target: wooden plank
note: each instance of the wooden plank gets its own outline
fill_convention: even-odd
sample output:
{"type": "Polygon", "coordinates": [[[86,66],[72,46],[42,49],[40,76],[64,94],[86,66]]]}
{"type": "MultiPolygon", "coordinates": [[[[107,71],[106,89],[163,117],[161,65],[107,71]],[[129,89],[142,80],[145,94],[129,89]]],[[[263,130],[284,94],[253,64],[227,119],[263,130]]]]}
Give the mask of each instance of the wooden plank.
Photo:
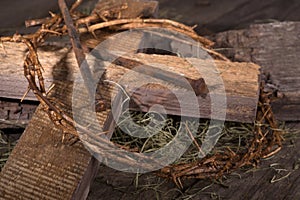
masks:
{"type": "Polygon", "coordinates": [[[231,31],[220,33],[215,36],[216,48],[224,49],[221,52],[236,61],[243,61],[256,63],[262,67],[262,71],[270,75],[270,77],[273,86],[277,87],[280,92],[284,94],[284,97],[272,103],[272,104],[276,118],[280,120],[287,120],[291,121],[300,120],[300,71],[299,61],[300,49],[300,42],[299,38],[300,26],[300,22],[276,22],[278,23],[261,24],[251,25],[248,29],[231,31]]]}
{"type": "MultiPolygon", "coordinates": [[[[0,175],[0,196],[6,199],[20,199],[24,198],[37,199],[85,199],[88,193],[90,183],[97,171],[98,161],[94,159],[81,143],[80,141],[72,145],[62,142],[62,130],[56,127],[40,106],[14,149],[0,175]]],[[[58,101],[61,109],[71,116],[71,111],[70,104],[73,87],[70,81],[66,80],[62,81],[55,81],[56,86],[51,93],[50,96],[58,101]]],[[[109,109],[98,114],[98,118],[100,125],[104,126],[109,112],[109,109]]],[[[111,123],[106,123],[107,127],[111,123]]]]}
{"type": "Polygon", "coordinates": [[[77,144],[73,146],[64,145],[61,141],[61,136],[62,132],[54,126],[44,111],[39,110],[34,116],[31,123],[28,126],[8,160],[0,175],[1,185],[0,196],[6,199],[20,199],[24,198],[33,199],[70,199],[71,195],[79,182],[87,166],[91,159],[91,157],[82,145],[77,144]],[[40,123],[40,127],[36,125],[40,123]],[[40,147],[42,143],[43,148],[40,147]]]}
{"type": "MultiPolygon", "coordinates": [[[[71,145],[62,142],[62,130],[56,127],[43,110],[41,106],[39,106],[27,128],[14,149],[0,175],[0,197],[7,199],[20,199],[24,198],[31,199],[82,199],[86,198],[92,178],[97,171],[98,161],[95,160],[80,142],[71,145]]],[[[48,87],[52,82],[54,86],[50,93],[49,97],[55,100],[60,108],[71,116],[71,104],[74,78],[78,75],[79,71],[73,54],[67,47],[59,48],[55,47],[56,51],[50,48],[43,49],[43,56],[41,56],[45,70],[44,74],[47,79],[48,87]]],[[[8,75],[7,79],[16,77],[15,82],[16,88],[20,89],[18,84],[23,83],[22,72],[22,64],[15,64],[22,60],[24,54],[14,56],[12,61],[8,62],[2,62],[4,67],[1,71],[1,77],[8,75]]],[[[104,126],[109,110],[97,114],[100,125],[104,126]]],[[[2,54],[4,61],[7,61],[11,54],[10,46],[5,44],[7,54],[2,54]]],[[[17,97],[21,97],[23,92],[19,95],[14,91],[17,97]]],[[[24,84],[24,92],[28,84],[24,84]]],[[[23,44],[16,44],[18,48],[23,44]]],[[[7,88],[10,88],[8,83],[7,88]]]]}
{"type": "MultiPolygon", "coordinates": [[[[220,83],[215,81],[216,77],[206,76],[214,65],[219,72],[220,77],[224,83],[227,101],[226,120],[230,121],[251,122],[255,121],[257,102],[258,104],[259,80],[259,66],[252,63],[234,63],[222,61],[216,61],[204,60],[193,58],[189,58],[183,59],[178,57],[163,55],[151,55],[141,53],[123,57],[140,64],[135,67],[147,68],[149,65],[153,68],[161,69],[167,72],[171,72],[179,74],[183,77],[189,77],[194,80],[204,80],[208,86],[210,94],[218,95],[222,95],[220,83]],[[201,68],[201,72],[205,73],[203,77],[197,69],[197,67],[201,68]]],[[[198,105],[195,105],[191,98],[184,97],[188,90],[178,84],[171,83],[165,79],[159,80],[148,77],[147,81],[143,80],[144,76],[134,72],[129,76],[127,70],[127,79],[121,83],[128,87],[128,93],[131,94],[132,102],[131,106],[135,109],[147,112],[153,106],[157,104],[162,105],[168,114],[189,116],[194,117],[198,117],[194,109],[199,109],[202,118],[211,118],[211,99],[210,95],[200,95],[194,94],[198,100],[198,105]],[[184,101],[179,103],[173,92],[181,93],[184,101]],[[188,108],[185,113],[182,113],[182,107],[188,108]],[[152,82],[157,84],[145,84],[145,82],[152,82]],[[169,89],[163,86],[171,86],[169,89]]],[[[122,65],[127,65],[124,61],[122,65]]],[[[112,71],[117,68],[111,68],[112,71]]],[[[129,64],[135,63],[131,61],[129,64]]]]}
{"type": "MultiPolygon", "coordinates": [[[[192,87],[198,99],[199,109],[202,117],[207,118],[211,118],[210,107],[211,100],[207,92],[206,84],[210,82],[210,90],[211,94],[221,95],[218,84],[214,80],[216,76],[209,78],[209,69],[215,65],[219,71],[224,82],[227,100],[226,120],[230,121],[251,122],[255,120],[259,89],[259,66],[249,63],[230,63],[219,61],[209,60],[209,55],[205,52],[198,52],[196,45],[185,37],[179,36],[171,32],[144,30],[142,32],[134,31],[127,33],[117,36],[112,39],[105,41],[105,45],[102,45],[99,52],[101,59],[108,62],[108,66],[107,73],[114,73],[120,75],[109,79],[119,83],[122,78],[122,73],[128,80],[121,84],[127,86],[129,94],[133,92],[132,100],[137,104],[133,108],[147,111],[155,104],[160,104],[166,107],[166,113],[175,115],[200,116],[195,113],[195,102],[191,103],[190,99],[186,98],[184,106],[190,107],[186,114],[181,113],[181,108],[173,97],[167,97],[168,91],[155,91],[157,87],[148,87],[147,91],[139,89],[145,82],[146,78],[148,82],[152,81],[166,85],[178,91],[184,95],[188,91],[183,88],[180,78],[186,79],[192,87]],[[135,53],[136,52],[143,52],[148,48],[156,50],[164,50],[174,54],[179,53],[183,58],[175,56],[135,53]],[[202,75],[190,64],[195,64],[204,71],[202,75]],[[164,76],[167,72],[180,75],[178,77],[164,76]],[[119,65],[137,72],[136,74],[125,69],[113,65],[115,64],[119,65]],[[191,56],[196,56],[203,59],[190,59],[191,56]],[[153,96],[145,100],[144,96],[153,96]],[[117,51],[118,56],[112,54],[117,51]],[[158,71],[163,71],[163,73],[155,73],[158,71]],[[131,77],[127,76],[131,73],[131,77]],[[208,61],[203,60],[208,59],[208,61]]],[[[89,48],[99,48],[98,43],[94,42],[94,44],[89,43],[89,48]]],[[[221,109],[222,104],[216,105],[221,109]]]]}
{"type": "MultiPolygon", "coordinates": [[[[219,61],[215,61],[214,63],[219,71],[224,82],[227,95],[227,115],[226,120],[230,121],[253,122],[255,119],[259,88],[258,84],[259,66],[249,63],[234,63],[219,61]]],[[[190,67],[190,62],[197,63],[204,70],[208,70],[211,65],[211,61],[205,61],[200,59],[192,60],[188,62],[184,59],[179,57],[163,55],[151,55],[139,53],[137,54],[131,54],[123,57],[138,65],[144,65],[149,66],[153,65],[153,69],[161,70],[178,74],[181,77],[186,77],[192,80],[203,80],[202,76],[197,70],[190,67]]],[[[162,96],[156,91],[144,91],[137,88],[143,85],[144,80],[138,80],[134,77],[144,77],[137,72],[138,73],[129,79],[127,84],[129,94],[135,91],[132,97],[135,102],[140,105],[141,111],[147,111],[153,105],[158,103],[156,100],[163,98],[162,105],[166,107],[166,111],[170,114],[181,115],[180,107],[175,99],[168,99],[168,92],[162,92],[166,96],[162,96]],[[148,94],[154,97],[150,99],[140,98],[148,94]]],[[[15,98],[21,98],[26,88],[21,71],[15,70],[7,70],[9,63],[13,66],[12,59],[8,59],[11,55],[14,60],[21,60],[20,56],[13,54],[13,43],[4,43],[7,53],[4,62],[3,69],[1,73],[0,79],[5,80],[10,79],[14,81],[6,81],[4,85],[4,90],[0,92],[0,96],[15,98]],[[8,88],[17,88],[15,91],[8,88]]],[[[60,67],[58,63],[61,60],[67,60],[72,67],[69,69],[63,69],[66,76],[71,76],[75,63],[67,59],[70,55],[67,53],[69,48],[60,48],[56,52],[39,49],[40,59],[42,64],[45,68],[44,76],[46,81],[46,86],[49,86],[52,80],[60,79],[55,71],[60,67]],[[56,63],[52,69],[51,64],[56,63]]],[[[107,78],[112,81],[119,82],[125,74],[130,72],[129,68],[133,68],[136,66],[126,66],[126,62],[119,63],[117,62],[114,64],[107,63],[107,78]],[[115,64],[123,64],[124,68],[115,64]]],[[[208,119],[210,116],[210,106],[211,100],[209,95],[200,95],[196,93],[198,99],[201,116],[208,119]]],[[[163,78],[155,77],[151,76],[148,81],[160,82],[164,85],[168,85],[178,91],[182,90],[182,94],[188,90],[175,83],[176,79],[171,83],[163,78]]],[[[186,113],[187,116],[194,116],[195,105],[190,102],[188,97],[185,102],[191,114],[186,113]]],[[[216,92],[218,87],[214,86],[214,82],[210,87],[216,89],[210,91],[219,94],[221,93],[216,92]]],[[[132,43],[138,47],[139,40],[132,43]]],[[[201,92],[203,85],[197,86],[201,92]]],[[[125,44],[119,46],[125,48],[125,44]]],[[[105,95],[108,99],[109,93],[105,95]]],[[[32,95],[26,98],[31,99],[32,95]]],[[[137,37],[142,38],[142,36],[137,35],[137,37]]],[[[127,44],[129,40],[124,40],[127,44]]]]}
{"type": "MultiPolygon", "coordinates": [[[[1,84],[0,93],[0,97],[3,97],[13,99],[21,99],[26,91],[28,86],[28,84],[24,76],[23,64],[25,56],[27,50],[26,45],[21,43],[17,43],[5,42],[0,50],[0,57],[1,61],[0,68],[0,78],[1,84]]],[[[71,67],[61,66],[61,60],[68,60],[72,55],[67,53],[71,50],[68,46],[64,47],[54,46],[48,46],[46,47],[41,47],[39,54],[39,58],[44,69],[43,75],[45,79],[46,88],[49,88],[54,79],[55,80],[62,79],[62,75],[58,74],[64,72],[66,77],[71,75],[73,70],[76,66],[76,62],[73,60],[67,61],[67,64],[71,67]]],[[[37,101],[33,93],[29,91],[29,93],[24,100],[32,100],[37,101]]]]}

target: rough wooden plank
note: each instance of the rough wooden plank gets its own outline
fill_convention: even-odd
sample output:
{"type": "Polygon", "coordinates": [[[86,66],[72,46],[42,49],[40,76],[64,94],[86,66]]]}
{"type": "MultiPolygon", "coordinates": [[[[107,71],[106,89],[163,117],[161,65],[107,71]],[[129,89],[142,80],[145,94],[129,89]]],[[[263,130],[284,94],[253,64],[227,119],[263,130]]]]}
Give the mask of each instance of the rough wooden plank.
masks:
{"type": "MultiPolygon", "coordinates": [[[[25,56],[27,49],[25,44],[19,43],[15,43],[5,42],[0,50],[0,57],[1,61],[0,68],[0,82],[1,80],[0,96],[2,97],[14,99],[21,99],[26,91],[28,86],[28,84],[24,76],[23,64],[25,56]]],[[[44,69],[43,76],[44,74],[46,88],[49,88],[52,82],[57,79],[62,79],[59,73],[64,73],[64,76],[71,76],[73,70],[76,66],[76,62],[71,61],[66,61],[72,56],[71,54],[67,54],[71,49],[68,47],[46,46],[48,47],[42,47],[39,52],[39,58],[44,69]],[[59,63],[64,60],[69,63],[66,64],[71,65],[69,69],[59,63]]],[[[37,101],[33,93],[29,92],[25,99],[26,100],[32,100],[37,101]]]]}
{"type": "MultiPolygon", "coordinates": [[[[62,130],[57,128],[49,118],[49,116],[39,107],[11,155],[7,163],[0,174],[0,197],[7,199],[20,199],[24,198],[31,199],[83,199],[87,197],[89,184],[97,169],[98,161],[95,160],[80,142],[71,145],[62,142],[62,130]]],[[[48,85],[52,82],[54,86],[48,96],[55,101],[60,108],[71,116],[72,114],[71,104],[72,100],[73,81],[79,72],[73,53],[67,48],[59,48],[56,52],[47,48],[40,52],[47,53],[42,55],[40,59],[45,61],[44,66],[45,70],[44,74],[48,79],[48,85]],[[42,57],[51,52],[47,55],[51,58],[47,62],[47,57],[42,57]]],[[[7,64],[0,73],[3,78],[3,73],[7,72],[8,78],[15,77],[19,78],[15,85],[22,83],[22,64],[15,65],[14,61],[22,59],[23,55],[19,55],[15,60],[7,64]],[[10,64],[15,67],[10,72],[10,64]]],[[[106,110],[97,114],[100,125],[103,126],[110,110],[106,110]]],[[[7,57],[10,53],[3,55],[7,57]]]]}
{"type": "MultiPolygon", "coordinates": [[[[198,63],[200,68],[204,70],[208,70],[212,63],[217,66],[225,85],[225,90],[227,94],[227,115],[226,120],[230,121],[253,122],[256,114],[256,108],[258,97],[258,84],[259,66],[249,63],[230,63],[219,61],[212,62],[199,59],[194,60],[192,59],[188,62],[184,59],[179,57],[163,55],[151,55],[139,53],[137,54],[131,54],[123,57],[139,64],[149,66],[153,65],[153,69],[161,70],[178,74],[181,77],[186,77],[192,80],[203,80],[203,76],[195,69],[191,66],[190,62],[198,63]]],[[[45,66],[44,76],[48,87],[52,80],[60,79],[55,70],[59,69],[59,60],[66,60],[72,67],[69,69],[62,69],[67,77],[71,76],[75,63],[69,60],[68,48],[62,48],[54,52],[46,52],[41,48],[39,52],[42,65],[45,66]],[[51,68],[51,63],[56,63],[53,68],[51,68]]],[[[0,79],[10,79],[14,81],[6,81],[4,90],[0,94],[1,96],[13,98],[21,98],[26,86],[21,93],[19,85],[25,82],[20,71],[6,70],[8,65],[13,61],[7,57],[14,56],[15,60],[20,60],[20,58],[12,53],[13,43],[5,43],[4,46],[9,46],[8,51],[5,58],[3,67],[4,69],[1,73],[0,79]],[[14,86],[18,90],[8,90],[14,86]]],[[[134,90],[133,100],[140,105],[141,110],[146,111],[161,98],[160,93],[139,90],[135,90],[143,85],[145,80],[136,80],[136,77],[144,77],[137,72],[126,84],[130,93],[134,90]],[[146,99],[139,97],[152,94],[154,98],[146,99]]],[[[126,68],[126,62],[112,64],[108,62],[107,67],[107,78],[112,81],[119,83],[123,76],[130,72],[126,68]],[[123,64],[125,67],[116,66],[116,64],[123,64]]],[[[208,119],[210,116],[210,106],[211,100],[209,95],[200,95],[196,93],[198,99],[201,116],[208,119]]],[[[161,92],[166,94],[162,102],[169,114],[181,115],[180,108],[175,98],[168,99],[167,92],[161,92]]],[[[177,90],[182,90],[183,95],[187,90],[180,87],[175,83],[176,79],[172,82],[151,76],[148,81],[160,82],[164,85],[168,85],[177,90]]],[[[192,114],[185,113],[188,116],[194,116],[195,105],[190,102],[188,97],[185,102],[192,114]]],[[[125,43],[119,46],[125,48],[127,44],[134,45],[138,48],[139,40],[131,42],[124,39],[125,43]]],[[[210,91],[218,94],[217,87],[213,85],[218,83],[214,83],[209,86],[216,89],[210,91]]],[[[137,38],[143,38],[138,33],[137,38]]],[[[109,94],[105,95],[108,99],[109,94]]],[[[130,66],[132,68],[139,66],[130,66]]],[[[199,85],[202,92],[201,85],[199,85]]],[[[122,48],[120,51],[124,51],[122,48]]]]}
{"type": "MultiPolygon", "coordinates": [[[[259,66],[252,63],[233,63],[222,61],[216,61],[204,60],[193,58],[186,58],[186,60],[178,57],[163,55],[150,55],[141,53],[124,57],[144,65],[136,66],[146,68],[151,65],[153,68],[162,69],[168,72],[173,72],[181,75],[181,77],[189,77],[194,80],[199,80],[203,78],[209,89],[211,94],[222,96],[222,88],[216,80],[216,76],[212,77],[206,76],[214,65],[219,72],[220,76],[224,83],[227,101],[226,120],[230,121],[253,122],[256,114],[256,106],[258,102],[259,82],[259,66]],[[202,75],[195,67],[201,68],[202,75]]],[[[199,109],[202,118],[211,118],[211,99],[210,95],[203,96],[195,94],[197,97],[199,105],[194,105],[190,98],[185,96],[188,90],[176,84],[170,84],[168,80],[163,81],[148,77],[149,80],[144,80],[145,76],[135,72],[125,72],[127,79],[119,81],[128,87],[128,93],[132,95],[133,108],[148,111],[153,106],[157,104],[162,105],[168,114],[196,117],[195,109],[199,109]],[[173,93],[175,91],[182,94],[184,101],[180,102],[173,93]],[[188,108],[186,113],[182,113],[182,107],[188,108]],[[144,84],[153,82],[157,84],[144,84]],[[169,89],[163,86],[171,86],[169,89]]],[[[111,68],[111,71],[121,69],[111,68]]]]}
{"type": "MultiPolygon", "coordinates": [[[[221,95],[215,88],[219,83],[214,82],[215,76],[209,79],[209,69],[216,65],[224,82],[227,94],[227,113],[226,120],[230,121],[253,122],[255,119],[259,88],[259,82],[258,77],[259,73],[259,66],[248,63],[230,63],[215,61],[204,51],[202,52],[197,49],[197,45],[181,35],[177,35],[173,32],[152,30],[143,30],[142,32],[136,31],[119,35],[108,40],[98,49],[101,56],[101,60],[107,61],[110,66],[106,72],[119,74],[118,77],[109,79],[119,83],[127,78],[128,83],[121,83],[129,88],[129,93],[135,92],[131,99],[144,111],[148,111],[151,106],[155,104],[162,104],[167,107],[166,112],[170,114],[180,115],[195,116],[194,112],[197,107],[194,103],[189,102],[190,98],[186,98],[184,102],[189,108],[186,114],[181,113],[179,105],[173,97],[167,97],[168,91],[157,91],[149,92],[149,90],[155,90],[155,87],[149,87],[147,92],[140,89],[136,90],[146,82],[155,82],[169,86],[173,89],[178,88],[183,89],[180,78],[186,79],[190,82],[195,81],[208,83],[210,80],[210,85],[211,94],[221,95]],[[149,49],[156,51],[163,50],[182,57],[162,55],[136,53],[149,49]],[[178,74],[179,76],[170,81],[168,77],[162,76],[158,76],[155,72],[159,70],[178,74]],[[114,66],[113,64],[117,64],[133,70],[136,74],[114,66]],[[195,64],[204,71],[201,75],[191,64],[195,64]],[[153,97],[148,99],[138,97],[151,95],[153,97]],[[201,59],[192,59],[189,57],[196,57],[201,59]],[[132,77],[127,77],[130,72],[132,77]],[[148,76],[142,75],[147,73],[148,76]],[[122,79],[122,74],[125,75],[122,79]]],[[[203,87],[204,84],[190,84],[197,95],[201,116],[210,118],[210,104],[211,100],[207,94],[207,87],[203,87]]],[[[99,48],[96,43],[89,43],[89,48],[99,48]]],[[[182,95],[186,94],[186,90],[181,90],[182,95]]],[[[224,105],[218,104],[219,108],[224,105]]],[[[217,86],[218,90],[221,87],[217,86]]]]}
{"type": "Polygon", "coordinates": [[[61,143],[61,131],[56,128],[49,119],[46,113],[40,110],[34,115],[31,123],[28,126],[11,155],[0,176],[1,183],[0,196],[6,199],[20,199],[24,198],[33,199],[70,199],[70,194],[73,193],[91,158],[88,152],[79,143],[73,146],[65,145],[61,143]]]}
{"type": "MultiPolygon", "coordinates": [[[[95,160],[79,141],[73,145],[62,142],[62,130],[58,129],[49,118],[40,106],[14,149],[0,175],[0,196],[6,199],[20,199],[24,198],[35,199],[84,199],[87,195],[90,182],[97,171],[98,161],[95,160]]],[[[72,93],[73,87],[70,81],[66,80],[62,81],[55,81],[56,86],[52,91],[50,96],[58,101],[61,109],[70,115],[72,110],[70,102],[72,97],[72,93]]],[[[104,126],[109,110],[98,113],[98,118],[100,125],[104,126]]]]}
{"type": "Polygon", "coordinates": [[[276,118],[280,120],[300,120],[300,69],[299,65],[300,45],[299,35],[300,29],[300,22],[276,22],[278,23],[261,24],[251,25],[248,29],[232,31],[217,34],[215,38],[216,42],[216,48],[224,49],[221,51],[234,60],[239,61],[253,62],[259,64],[264,72],[269,74],[274,86],[279,88],[277,89],[284,94],[283,98],[276,101],[272,104],[276,118]]]}

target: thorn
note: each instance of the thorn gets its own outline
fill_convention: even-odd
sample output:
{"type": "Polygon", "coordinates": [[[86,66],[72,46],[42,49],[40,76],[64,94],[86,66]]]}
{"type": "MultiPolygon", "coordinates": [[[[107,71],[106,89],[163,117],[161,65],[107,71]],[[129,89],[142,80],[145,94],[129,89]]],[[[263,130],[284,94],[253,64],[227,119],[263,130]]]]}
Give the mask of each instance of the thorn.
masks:
{"type": "Polygon", "coordinates": [[[55,84],[53,82],[46,93],[47,96],[52,90],[55,86],[55,84]]]}
{"type": "Polygon", "coordinates": [[[30,91],[30,87],[28,85],[27,90],[22,97],[20,101],[20,102],[24,102],[23,101],[29,92],[30,91]]]}

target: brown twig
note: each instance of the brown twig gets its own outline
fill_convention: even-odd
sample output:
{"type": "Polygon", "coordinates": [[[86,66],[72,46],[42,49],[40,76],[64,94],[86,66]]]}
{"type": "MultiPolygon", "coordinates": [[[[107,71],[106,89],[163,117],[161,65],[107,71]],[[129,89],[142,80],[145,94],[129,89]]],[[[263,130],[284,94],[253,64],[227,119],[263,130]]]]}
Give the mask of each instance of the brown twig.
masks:
{"type": "Polygon", "coordinates": [[[99,29],[101,29],[118,25],[122,30],[123,25],[123,29],[138,28],[139,26],[142,27],[149,27],[153,26],[160,27],[164,27],[173,29],[177,31],[179,30],[181,32],[202,43],[204,46],[209,47],[215,44],[211,41],[207,39],[196,34],[194,30],[190,27],[185,25],[178,22],[167,19],[115,19],[117,20],[113,20],[105,22],[104,22],[89,26],[88,29],[89,32],[93,32],[99,29]]]}
{"type": "MultiPolygon", "coordinates": [[[[222,177],[225,173],[229,173],[236,169],[240,168],[247,165],[256,165],[261,158],[269,157],[279,152],[281,148],[282,133],[278,130],[278,126],[276,122],[269,103],[270,101],[268,95],[264,94],[263,89],[261,89],[260,101],[257,116],[257,120],[259,123],[255,125],[255,129],[253,133],[253,137],[251,142],[248,148],[247,152],[239,153],[233,152],[230,148],[226,151],[222,153],[216,153],[212,156],[208,156],[200,160],[190,163],[175,165],[168,166],[162,169],[158,173],[158,175],[167,178],[169,178],[175,182],[178,187],[182,186],[178,184],[178,180],[185,178],[210,179],[212,178],[214,179],[222,177]],[[274,130],[269,132],[268,127],[264,128],[263,123],[268,124],[269,127],[274,130]],[[278,146],[273,150],[274,146],[278,146]]],[[[201,147],[197,147],[198,149],[201,147]]]]}
{"type": "Polygon", "coordinates": [[[201,153],[203,156],[204,154],[204,153],[198,143],[195,139],[188,126],[186,122],[185,125],[185,126],[188,133],[190,137],[193,141],[193,142],[197,148],[200,154],[201,153]]]}
{"type": "Polygon", "coordinates": [[[75,9],[81,4],[83,0],[76,0],[73,5],[72,5],[70,9],[70,13],[74,12],[75,9]]]}
{"type": "Polygon", "coordinates": [[[27,20],[25,21],[25,25],[26,27],[30,27],[40,25],[46,23],[46,21],[50,19],[48,16],[47,18],[37,19],[33,19],[27,20]]]}

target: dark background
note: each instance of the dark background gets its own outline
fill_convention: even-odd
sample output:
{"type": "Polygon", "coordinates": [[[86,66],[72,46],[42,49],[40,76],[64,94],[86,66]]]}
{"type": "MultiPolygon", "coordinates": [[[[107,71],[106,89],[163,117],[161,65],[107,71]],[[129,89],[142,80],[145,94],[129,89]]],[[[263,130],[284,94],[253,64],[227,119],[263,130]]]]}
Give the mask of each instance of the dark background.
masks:
{"type": "MultiPolygon", "coordinates": [[[[252,23],[262,23],[276,21],[300,21],[300,1],[294,0],[269,0],[265,1],[259,0],[185,0],[159,0],[159,17],[164,18],[169,18],[192,25],[198,25],[196,29],[200,34],[209,34],[226,30],[233,29],[243,28],[252,23]]],[[[55,0],[0,0],[0,33],[7,34],[17,31],[24,32],[24,20],[44,17],[48,15],[48,11],[56,12],[58,10],[57,1],[55,0]]],[[[70,4],[74,0],[66,0],[70,4]]],[[[88,3],[96,0],[86,0],[88,3]]]]}

